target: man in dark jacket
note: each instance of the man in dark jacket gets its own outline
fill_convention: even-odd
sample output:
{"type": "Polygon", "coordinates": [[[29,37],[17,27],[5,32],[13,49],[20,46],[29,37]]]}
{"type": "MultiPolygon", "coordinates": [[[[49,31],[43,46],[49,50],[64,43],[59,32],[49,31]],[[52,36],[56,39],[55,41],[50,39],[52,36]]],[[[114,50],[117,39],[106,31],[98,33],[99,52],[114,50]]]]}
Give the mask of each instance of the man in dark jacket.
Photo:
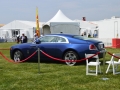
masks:
{"type": "Polygon", "coordinates": [[[27,40],[27,36],[24,35],[26,34],[22,34],[21,39],[21,43],[27,43],[28,39],[27,40]]]}

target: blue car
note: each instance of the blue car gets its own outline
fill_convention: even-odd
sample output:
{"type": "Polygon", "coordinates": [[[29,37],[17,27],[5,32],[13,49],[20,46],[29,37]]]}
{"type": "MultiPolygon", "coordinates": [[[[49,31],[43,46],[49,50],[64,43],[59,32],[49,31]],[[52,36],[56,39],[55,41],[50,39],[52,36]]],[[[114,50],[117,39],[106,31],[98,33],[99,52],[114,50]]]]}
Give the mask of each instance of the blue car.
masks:
{"type": "MultiPolygon", "coordinates": [[[[84,37],[79,35],[63,34],[52,34],[48,35],[45,35],[39,38],[34,42],[30,43],[19,44],[15,45],[10,48],[10,53],[11,59],[12,59],[16,62],[20,62],[20,61],[25,59],[32,55],[32,54],[40,48],[41,51],[44,51],[42,52],[40,52],[40,60],[50,60],[47,58],[50,58],[54,60],[65,60],[65,62],[66,64],[71,66],[76,64],[77,62],[78,64],[77,60],[81,60],[81,59],[85,58],[85,53],[92,54],[97,54],[95,53],[100,52],[99,54],[99,58],[103,58],[103,55],[105,51],[104,44],[104,43],[100,41],[94,40],[91,38],[84,37]],[[49,56],[51,57],[48,57],[49,56]]],[[[35,55],[30,58],[30,59],[35,60],[33,59],[38,59],[38,53],[35,54],[35,55]]]]}

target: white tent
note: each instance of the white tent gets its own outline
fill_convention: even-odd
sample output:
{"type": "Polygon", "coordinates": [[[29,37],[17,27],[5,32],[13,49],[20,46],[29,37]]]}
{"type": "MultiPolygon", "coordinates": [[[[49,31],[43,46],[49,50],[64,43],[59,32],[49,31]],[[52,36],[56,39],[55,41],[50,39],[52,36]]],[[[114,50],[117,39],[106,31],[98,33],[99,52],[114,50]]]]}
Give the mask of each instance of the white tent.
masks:
{"type": "Polygon", "coordinates": [[[92,21],[88,21],[78,20],[74,20],[75,22],[79,22],[80,24],[80,32],[81,36],[85,31],[87,36],[89,33],[92,37],[93,35],[97,29],[98,25],[97,23],[96,25],[96,23],[92,21]]]}
{"type": "Polygon", "coordinates": [[[45,26],[47,24],[50,25],[50,22],[74,22],[74,21],[65,16],[61,10],[60,9],[52,19],[51,19],[46,23],[45,22],[45,26]]]}
{"type": "MultiPolygon", "coordinates": [[[[25,21],[19,20],[15,20],[7,24],[0,28],[0,37],[7,38],[11,38],[16,37],[17,34],[20,34],[20,36],[23,32],[28,38],[33,38],[33,34],[35,33],[36,23],[35,21],[25,21]]],[[[43,21],[42,23],[40,22],[39,24],[41,32],[42,32],[42,27],[43,21]]]]}
{"type": "MultiPolygon", "coordinates": [[[[79,25],[78,22],[75,22],[64,15],[61,10],[59,10],[52,19],[51,19],[43,25],[43,32],[44,34],[57,33],[63,32],[64,33],[68,33],[68,29],[69,30],[69,34],[70,32],[71,34],[74,29],[78,30],[79,29],[79,25]]],[[[76,32],[77,34],[79,33],[77,32],[76,32]]]]}
{"type": "Polygon", "coordinates": [[[99,32],[99,38],[120,38],[120,17],[113,17],[110,19],[106,19],[98,21],[97,21],[99,32]]]}

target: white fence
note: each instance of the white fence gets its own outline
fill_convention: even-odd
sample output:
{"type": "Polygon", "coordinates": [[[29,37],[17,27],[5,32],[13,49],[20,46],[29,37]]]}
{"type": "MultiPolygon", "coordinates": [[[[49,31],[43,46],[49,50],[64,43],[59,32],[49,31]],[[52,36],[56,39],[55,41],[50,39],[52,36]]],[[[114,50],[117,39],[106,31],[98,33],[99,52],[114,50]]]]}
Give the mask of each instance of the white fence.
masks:
{"type": "Polygon", "coordinates": [[[112,38],[93,38],[91,39],[102,41],[104,43],[105,47],[111,47],[112,45],[112,38]]]}

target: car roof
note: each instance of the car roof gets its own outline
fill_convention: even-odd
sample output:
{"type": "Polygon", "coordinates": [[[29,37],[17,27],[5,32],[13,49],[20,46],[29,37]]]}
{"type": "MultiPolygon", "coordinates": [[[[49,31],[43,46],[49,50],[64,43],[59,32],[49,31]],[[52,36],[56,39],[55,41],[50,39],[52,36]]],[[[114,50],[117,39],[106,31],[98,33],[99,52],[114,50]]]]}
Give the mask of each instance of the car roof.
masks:
{"type": "Polygon", "coordinates": [[[62,36],[71,37],[75,36],[72,34],[46,34],[49,35],[53,35],[62,36]]]}

